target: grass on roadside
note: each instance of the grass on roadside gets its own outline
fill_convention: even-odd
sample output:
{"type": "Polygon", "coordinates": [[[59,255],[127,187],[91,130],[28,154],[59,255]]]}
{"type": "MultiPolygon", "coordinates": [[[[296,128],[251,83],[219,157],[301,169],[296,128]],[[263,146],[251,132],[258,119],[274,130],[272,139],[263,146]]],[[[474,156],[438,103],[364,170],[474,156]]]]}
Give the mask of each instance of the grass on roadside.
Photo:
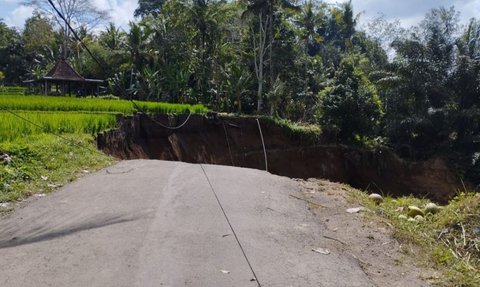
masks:
{"type": "Polygon", "coordinates": [[[49,134],[38,134],[6,142],[0,142],[0,202],[10,202],[20,200],[36,193],[47,193],[75,179],[83,173],[97,170],[114,162],[112,158],[103,154],[97,150],[92,136],[84,134],[69,134],[64,136],[71,140],[71,143],[49,134]]]}
{"type": "MultiPolygon", "coordinates": [[[[412,196],[398,198],[386,197],[383,202],[377,205],[368,198],[368,194],[352,189],[352,199],[373,211],[395,227],[394,237],[403,244],[417,247],[422,254],[410,254],[420,265],[429,266],[442,271],[444,277],[437,281],[439,286],[450,286],[469,287],[480,286],[480,193],[461,193],[447,205],[443,207],[436,213],[425,213],[423,219],[415,220],[408,216],[408,206],[416,206],[424,210],[429,200],[416,198],[412,196]]],[[[404,251],[408,252],[408,247],[404,251]]]]}

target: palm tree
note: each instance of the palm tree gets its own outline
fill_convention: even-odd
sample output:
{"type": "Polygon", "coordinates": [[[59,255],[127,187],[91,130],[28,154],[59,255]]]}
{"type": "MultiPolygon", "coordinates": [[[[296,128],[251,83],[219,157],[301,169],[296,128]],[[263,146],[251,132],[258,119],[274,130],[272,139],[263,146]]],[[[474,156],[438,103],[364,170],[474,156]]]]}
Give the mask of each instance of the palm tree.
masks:
{"type": "Polygon", "coordinates": [[[138,70],[142,69],[142,64],[144,61],[145,51],[147,43],[148,43],[149,35],[148,31],[140,24],[135,23],[130,21],[130,31],[127,35],[127,40],[126,45],[130,52],[133,65],[138,70]]]}
{"type": "Polygon", "coordinates": [[[123,48],[125,40],[124,33],[121,32],[120,29],[115,26],[115,23],[111,22],[110,22],[108,26],[106,27],[106,31],[102,33],[100,37],[102,44],[112,50],[118,50],[122,48],[123,48]]]}
{"type": "Polygon", "coordinates": [[[352,48],[352,44],[351,39],[353,35],[355,32],[355,27],[357,23],[358,14],[356,18],[353,15],[353,7],[351,1],[351,0],[350,1],[343,4],[343,21],[345,25],[344,30],[343,28],[344,34],[345,47],[346,51],[348,51],[352,48]]]}
{"type": "Polygon", "coordinates": [[[323,10],[317,11],[315,6],[311,0],[302,6],[301,12],[298,16],[295,22],[300,29],[300,39],[303,40],[305,48],[305,52],[312,56],[314,55],[314,51],[316,46],[323,40],[321,36],[317,33],[317,29],[324,24],[323,16],[325,16],[323,10]]]}

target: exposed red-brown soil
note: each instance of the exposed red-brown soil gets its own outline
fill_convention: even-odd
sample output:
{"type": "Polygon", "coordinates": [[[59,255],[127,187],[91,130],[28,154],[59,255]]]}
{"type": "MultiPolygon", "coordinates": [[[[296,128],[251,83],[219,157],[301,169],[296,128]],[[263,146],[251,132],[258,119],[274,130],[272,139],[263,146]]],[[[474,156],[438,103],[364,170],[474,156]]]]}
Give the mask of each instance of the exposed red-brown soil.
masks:
{"type": "MultiPolygon", "coordinates": [[[[326,136],[322,136],[314,143],[306,140],[269,120],[260,119],[267,156],[268,171],[275,174],[297,178],[322,178],[349,184],[355,187],[386,194],[399,195],[413,194],[417,196],[425,196],[442,203],[452,198],[462,185],[442,159],[437,158],[422,162],[412,162],[401,159],[388,150],[374,151],[367,151],[354,147],[337,144],[326,136]]],[[[152,119],[142,114],[121,119],[119,128],[99,135],[97,139],[99,148],[112,155],[121,159],[156,159],[197,163],[205,163],[265,169],[265,161],[259,129],[255,118],[233,117],[208,117],[193,115],[181,129],[169,130],[158,125],[154,120],[172,126],[182,123],[187,117],[183,116],[170,118],[165,115],[159,115],[152,119]]]]}

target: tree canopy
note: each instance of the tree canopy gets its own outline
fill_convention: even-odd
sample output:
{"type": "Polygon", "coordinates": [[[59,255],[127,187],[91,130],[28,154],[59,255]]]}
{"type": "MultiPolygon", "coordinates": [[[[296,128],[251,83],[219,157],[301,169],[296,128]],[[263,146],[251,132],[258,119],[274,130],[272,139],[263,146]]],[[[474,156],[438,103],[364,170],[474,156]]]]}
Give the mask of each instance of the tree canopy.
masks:
{"type": "Polygon", "coordinates": [[[450,157],[461,173],[480,182],[480,52],[480,21],[474,18],[465,26],[459,25],[458,14],[453,7],[432,9],[417,27],[403,29],[396,23],[378,17],[364,30],[357,26],[359,17],[351,2],[329,5],[322,2],[309,1],[297,6],[295,2],[254,0],[242,1],[196,0],[168,0],[162,1],[140,0],[135,19],[125,31],[111,23],[94,33],[87,25],[102,18],[104,11],[88,10],[89,0],[60,0],[55,2],[66,9],[72,4],[75,9],[70,12],[63,10],[85,43],[104,64],[102,69],[86,52],[81,44],[67,33],[64,24],[56,18],[48,17],[44,0],[28,0],[39,12],[27,21],[21,33],[0,22],[0,67],[4,84],[18,84],[24,79],[41,75],[59,58],[62,45],[67,59],[84,76],[108,79],[108,92],[129,98],[186,103],[203,103],[215,110],[229,112],[267,114],[295,121],[320,124],[322,128],[336,131],[340,142],[351,143],[381,143],[395,150],[402,156],[415,159],[424,159],[438,153],[450,157]]]}

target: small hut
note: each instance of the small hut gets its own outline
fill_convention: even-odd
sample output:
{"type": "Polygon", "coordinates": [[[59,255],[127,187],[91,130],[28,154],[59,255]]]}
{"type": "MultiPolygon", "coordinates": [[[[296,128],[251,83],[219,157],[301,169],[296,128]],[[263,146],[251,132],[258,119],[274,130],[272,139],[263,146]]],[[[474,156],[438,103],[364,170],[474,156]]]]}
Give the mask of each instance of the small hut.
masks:
{"type": "Polygon", "coordinates": [[[33,90],[48,95],[70,95],[73,93],[77,96],[94,95],[98,95],[100,91],[100,85],[105,81],[97,79],[88,79],[83,77],[70,66],[65,59],[60,59],[50,71],[43,77],[36,80],[30,80],[23,82],[29,85],[29,90],[33,90]]]}

